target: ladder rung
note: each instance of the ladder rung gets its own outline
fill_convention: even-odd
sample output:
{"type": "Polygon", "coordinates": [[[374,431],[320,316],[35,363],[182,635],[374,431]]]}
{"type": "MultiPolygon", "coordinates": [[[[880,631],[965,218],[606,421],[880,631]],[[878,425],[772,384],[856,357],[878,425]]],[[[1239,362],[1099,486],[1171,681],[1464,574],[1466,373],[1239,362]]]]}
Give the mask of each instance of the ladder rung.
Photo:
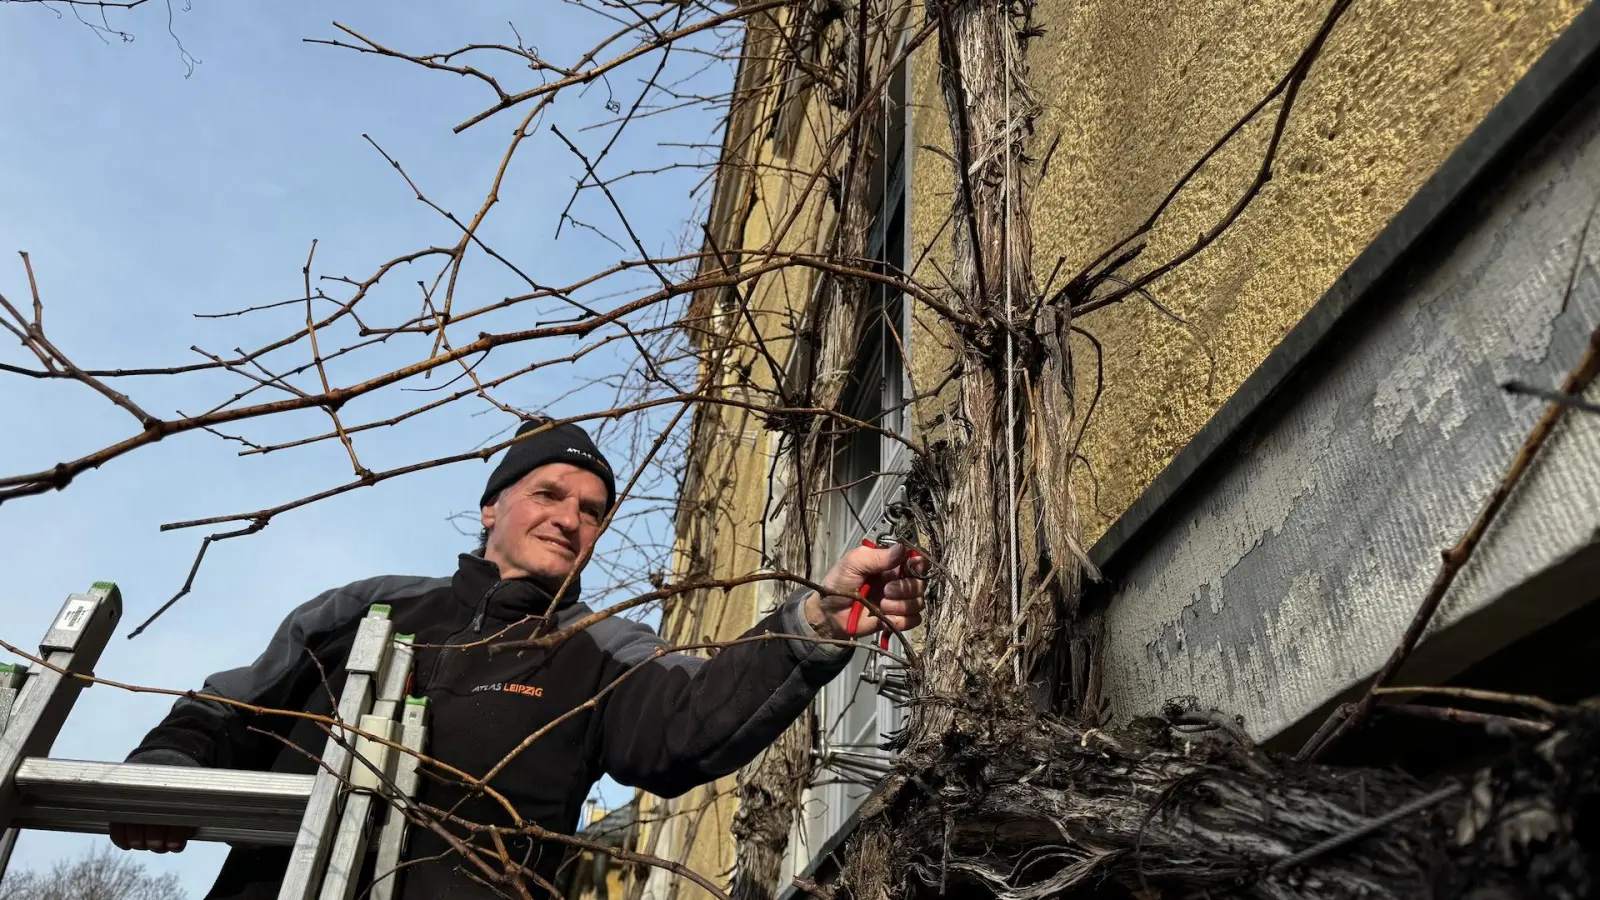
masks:
{"type": "Polygon", "coordinates": [[[19,766],[15,781],[21,799],[13,825],[23,828],[107,834],[111,821],[196,826],[195,839],[288,847],[295,842],[314,776],[238,770],[38,758],[27,758],[19,766]]]}

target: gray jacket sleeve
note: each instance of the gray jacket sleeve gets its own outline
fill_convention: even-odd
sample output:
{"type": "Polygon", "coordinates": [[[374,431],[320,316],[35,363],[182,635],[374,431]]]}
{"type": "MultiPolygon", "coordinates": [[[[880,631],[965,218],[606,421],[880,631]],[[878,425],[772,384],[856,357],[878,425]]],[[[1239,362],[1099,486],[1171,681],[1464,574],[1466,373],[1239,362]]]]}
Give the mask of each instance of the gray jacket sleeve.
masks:
{"type": "Polygon", "coordinates": [[[801,615],[801,603],[809,591],[797,590],[775,611],[742,636],[749,639],[767,635],[794,635],[738,642],[721,648],[709,659],[680,653],[657,656],[668,644],[646,626],[612,617],[589,629],[622,677],[603,704],[601,763],[606,773],[621,783],[668,798],[731,773],[755,758],[794,722],[822,687],[843,669],[854,650],[847,646],[817,643],[815,633],[801,615]]]}
{"type": "MultiPolygon", "coordinates": [[[[343,656],[332,660],[319,651],[354,631],[369,605],[418,589],[427,579],[393,576],[365,580],[327,591],[296,608],[283,620],[260,655],[248,665],[211,674],[199,692],[270,708],[298,708],[322,681],[317,661],[327,668],[343,664],[343,656]]],[[[249,728],[258,717],[240,707],[208,699],[185,697],[176,701],[167,716],[153,728],[129,756],[129,762],[245,769],[267,768],[279,745],[249,728]]],[[[271,724],[286,728],[288,720],[274,716],[278,721],[271,724]]]]}

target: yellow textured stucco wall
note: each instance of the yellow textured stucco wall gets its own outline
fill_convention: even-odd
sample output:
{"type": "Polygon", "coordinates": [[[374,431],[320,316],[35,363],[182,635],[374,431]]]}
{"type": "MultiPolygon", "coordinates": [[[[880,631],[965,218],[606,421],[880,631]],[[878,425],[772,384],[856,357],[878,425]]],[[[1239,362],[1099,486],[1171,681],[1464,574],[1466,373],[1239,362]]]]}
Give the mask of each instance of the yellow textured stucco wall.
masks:
{"type": "MultiPolygon", "coordinates": [[[[1583,5],[1575,0],[1357,0],[1338,25],[1297,100],[1270,182],[1239,221],[1211,247],[1150,287],[1155,299],[1193,326],[1186,329],[1138,298],[1088,314],[1079,323],[1104,344],[1104,390],[1082,445],[1099,486],[1079,467],[1078,494],[1088,541],[1096,539],[1180,450],[1542,52],[1583,5]]],[[[1035,131],[1035,157],[1060,138],[1034,199],[1035,271],[1042,282],[1063,256],[1061,281],[1143,222],[1186,169],[1281,77],[1326,15],[1327,0],[1209,0],[1205,4],[1167,0],[1131,5],[1113,0],[1040,0],[1035,19],[1047,29],[1030,47],[1031,82],[1044,109],[1035,131]]],[[[1186,248],[1233,204],[1256,174],[1278,106],[1274,104],[1206,167],[1160,223],[1141,259],[1123,274],[1138,274],[1186,248]]],[[[948,213],[949,164],[924,151],[915,162],[914,246],[925,247],[948,213]]],[[[917,60],[917,144],[950,145],[930,47],[917,60]]],[[[1083,340],[1075,345],[1082,412],[1096,382],[1093,349],[1083,340]]],[[[932,379],[945,361],[926,356],[917,360],[922,379],[932,379]]],[[[947,256],[948,233],[936,243],[933,257],[947,256]]]]}

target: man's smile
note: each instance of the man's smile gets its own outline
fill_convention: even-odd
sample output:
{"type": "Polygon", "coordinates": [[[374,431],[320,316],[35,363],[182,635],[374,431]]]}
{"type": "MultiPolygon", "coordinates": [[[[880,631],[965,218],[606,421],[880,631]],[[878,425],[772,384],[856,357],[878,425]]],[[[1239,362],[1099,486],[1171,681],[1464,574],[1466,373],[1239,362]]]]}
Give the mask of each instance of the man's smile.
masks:
{"type": "Polygon", "coordinates": [[[571,542],[563,538],[543,535],[535,535],[539,540],[548,544],[557,549],[565,555],[571,557],[576,557],[576,549],[571,542]]]}

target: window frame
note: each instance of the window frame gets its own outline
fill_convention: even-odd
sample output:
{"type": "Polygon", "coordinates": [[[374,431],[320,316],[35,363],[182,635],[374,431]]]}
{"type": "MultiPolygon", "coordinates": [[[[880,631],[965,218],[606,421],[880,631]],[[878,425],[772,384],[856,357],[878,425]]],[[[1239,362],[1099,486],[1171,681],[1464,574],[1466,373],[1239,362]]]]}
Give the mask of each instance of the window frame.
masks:
{"type": "MultiPolygon", "coordinates": [[[[791,827],[783,865],[783,884],[800,873],[844,832],[879,778],[875,774],[891,760],[891,753],[875,746],[904,726],[906,711],[865,679],[869,661],[881,671],[884,662],[874,652],[856,652],[846,669],[825,686],[813,703],[815,724],[812,752],[812,774],[791,827]],[[842,780],[844,772],[853,772],[856,780],[842,780]]],[[[894,145],[884,149],[875,165],[874,180],[884,188],[874,199],[874,221],[869,235],[868,257],[887,266],[897,257],[902,270],[910,258],[912,115],[909,99],[910,68],[907,60],[890,80],[884,126],[894,145]]],[[[822,510],[820,532],[814,548],[813,570],[824,571],[845,551],[860,544],[869,529],[884,521],[889,504],[900,498],[913,453],[905,443],[879,434],[878,468],[859,508],[853,511],[841,499],[846,491],[830,492],[822,510]]],[[[893,307],[892,324],[900,339],[892,354],[886,354],[889,323],[880,323],[875,359],[891,355],[897,362],[892,375],[878,380],[877,410],[880,418],[891,405],[899,406],[893,431],[909,440],[914,424],[908,401],[913,392],[906,371],[912,353],[911,306],[905,294],[883,286],[870,292],[870,314],[881,317],[883,308],[893,307]]],[[[847,411],[862,406],[847,394],[838,407],[847,411]]],[[[859,339],[869,339],[875,324],[868,322],[859,339]]]]}

